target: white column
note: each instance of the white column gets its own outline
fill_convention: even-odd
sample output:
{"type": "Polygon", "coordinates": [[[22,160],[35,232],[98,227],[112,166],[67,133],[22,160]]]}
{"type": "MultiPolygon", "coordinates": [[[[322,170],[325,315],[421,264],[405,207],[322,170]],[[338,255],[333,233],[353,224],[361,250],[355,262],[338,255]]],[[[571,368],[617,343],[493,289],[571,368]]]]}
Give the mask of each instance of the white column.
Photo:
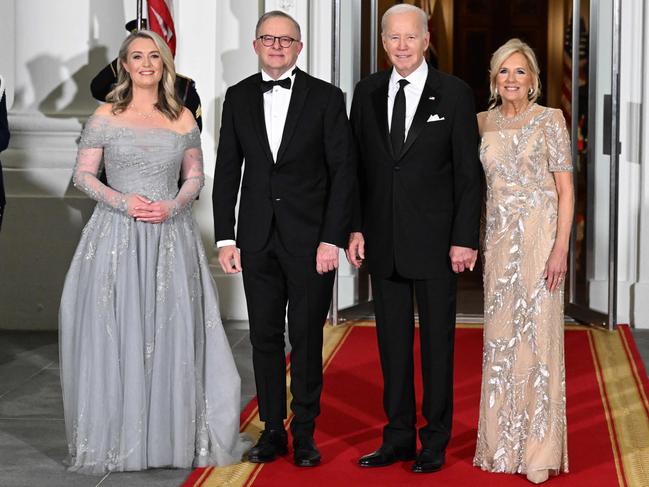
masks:
{"type": "Polygon", "coordinates": [[[6,92],[6,100],[8,109],[12,108],[15,82],[15,49],[10,47],[14,45],[15,33],[15,0],[3,0],[2,7],[2,16],[0,16],[0,46],[5,46],[0,52],[0,75],[2,76],[7,87],[6,92]]]}
{"type": "Polygon", "coordinates": [[[640,185],[641,167],[640,163],[641,135],[641,107],[643,83],[643,49],[633,47],[643,45],[643,0],[629,0],[622,4],[621,63],[620,137],[621,146],[619,181],[618,272],[618,323],[633,323],[633,295],[638,269],[638,244],[639,240],[638,225],[640,214],[640,185]]]}
{"type": "Polygon", "coordinates": [[[264,0],[264,12],[276,10],[282,11],[288,14],[296,20],[300,26],[302,38],[304,45],[303,49],[298,59],[297,66],[304,71],[308,71],[309,61],[310,30],[309,27],[309,0],[264,0]]]}
{"type": "Polygon", "coordinates": [[[311,8],[309,20],[310,26],[309,58],[308,69],[309,74],[325,81],[331,82],[332,58],[332,0],[314,0],[311,4],[311,8]]]}
{"type": "MultiPolygon", "coordinates": [[[[635,327],[649,329],[649,122],[649,37],[645,37],[643,42],[639,42],[637,51],[641,53],[642,57],[638,65],[633,67],[638,73],[642,86],[642,101],[641,108],[642,130],[639,164],[639,175],[636,180],[640,190],[640,194],[638,206],[639,212],[638,223],[638,238],[637,253],[638,257],[637,274],[637,280],[632,287],[631,298],[632,308],[631,320],[635,327]]],[[[638,17],[643,18],[645,29],[649,24],[649,9],[644,9],[644,16],[638,12],[638,17]]]]}

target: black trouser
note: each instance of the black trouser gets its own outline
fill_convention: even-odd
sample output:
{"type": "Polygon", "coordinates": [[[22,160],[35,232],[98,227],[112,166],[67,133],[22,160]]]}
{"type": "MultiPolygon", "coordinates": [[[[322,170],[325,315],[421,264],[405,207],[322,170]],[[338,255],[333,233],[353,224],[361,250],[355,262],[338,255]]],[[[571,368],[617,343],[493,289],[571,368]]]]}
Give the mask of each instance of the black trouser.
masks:
{"type": "Polygon", "coordinates": [[[414,386],[413,344],[414,338],[414,316],[413,293],[416,297],[419,317],[423,390],[422,414],[428,423],[418,431],[423,448],[444,451],[450,439],[452,422],[453,388],[453,359],[456,299],[456,276],[451,276],[440,279],[420,280],[405,279],[396,274],[388,278],[371,278],[376,318],[378,342],[384,381],[384,407],[388,420],[383,432],[383,442],[397,447],[414,448],[416,444],[416,410],[414,386]]]}
{"type": "Polygon", "coordinates": [[[280,424],[286,416],[286,368],[284,351],[285,345],[284,337],[286,309],[288,304],[288,330],[291,347],[291,392],[293,397],[291,406],[294,416],[291,426],[294,435],[312,435],[320,408],[319,404],[322,387],[322,361],[323,327],[331,301],[334,272],[320,275],[316,272],[315,249],[309,256],[295,256],[288,253],[274,228],[266,246],[259,252],[242,252],[243,279],[250,322],[250,337],[253,349],[253,361],[260,417],[262,421],[274,425],[280,424]]]}

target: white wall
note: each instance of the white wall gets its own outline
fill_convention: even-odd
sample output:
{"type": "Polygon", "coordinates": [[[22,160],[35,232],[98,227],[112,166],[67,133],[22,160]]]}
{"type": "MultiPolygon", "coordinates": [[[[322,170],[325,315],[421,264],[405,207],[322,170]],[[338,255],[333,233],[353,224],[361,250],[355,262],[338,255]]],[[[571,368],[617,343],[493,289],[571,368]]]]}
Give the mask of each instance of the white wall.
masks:
{"type": "MultiPolygon", "coordinates": [[[[76,141],[85,118],[96,106],[87,86],[95,73],[114,57],[125,34],[123,24],[134,16],[133,1],[77,0],[40,1],[36,0],[0,0],[0,72],[7,81],[12,137],[10,149],[2,154],[8,203],[0,241],[0,328],[55,329],[62,282],[82,227],[94,205],[72,187],[70,180],[76,152],[76,141]]],[[[214,2],[184,0],[175,2],[178,35],[177,70],[194,78],[203,103],[203,144],[207,183],[195,210],[211,262],[215,264],[210,196],[222,101],[226,88],[259,69],[252,47],[255,23],[262,11],[280,8],[295,16],[303,27],[305,46],[300,58],[300,66],[319,78],[329,79],[331,70],[331,0],[233,0],[214,2]]],[[[622,69],[619,258],[619,321],[649,329],[649,109],[646,104],[649,98],[649,37],[642,35],[649,23],[649,8],[644,8],[641,0],[631,0],[623,4],[622,69]]],[[[608,157],[600,156],[596,165],[596,208],[595,269],[591,277],[591,301],[595,307],[606,310],[608,246],[608,157]]],[[[357,24],[359,1],[343,1],[341,86],[349,101],[355,81],[360,34],[357,24]]],[[[213,265],[225,318],[245,319],[247,315],[240,276],[224,275],[213,265]]],[[[355,272],[346,265],[341,254],[340,307],[353,303],[356,292],[355,272]]],[[[610,91],[610,67],[604,58],[598,60],[598,97],[610,91]]],[[[610,45],[610,19],[599,19],[600,45],[610,45]]],[[[602,134],[602,115],[598,115],[596,134],[602,134]]],[[[598,136],[594,149],[601,154],[601,140],[598,136]]],[[[610,0],[602,0],[602,9],[610,9],[610,0]]]]}
{"type": "MultiPolygon", "coordinates": [[[[8,203],[0,241],[0,328],[55,329],[62,283],[83,226],[95,204],[74,188],[71,183],[78,135],[87,117],[98,106],[89,93],[89,83],[96,73],[115,57],[125,34],[124,23],[135,17],[135,3],[131,0],[58,0],[52,3],[33,0],[0,0],[0,70],[8,84],[9,118],[12,135],[10,148],[2,154],[8,203]]],[[[177,0],[174,4],[178,39],[176,61],[178,72],[194,78],[202,101],[203,117],[202,137],[207,184],[194,208],[221,299],[221,311],[224,318],[247,319],[241,275],[223,275],[217,263],[214,242],[211,202],[215,158],[223,97],[227,88],[258,70],[258,60],[252,48],[256,21],[263,11],[278,9],[293,15],[301,25],[305,47],[297,65],[314,75],[329,80],[331,71],[331,0],[226,0],[215,2],[199,0],[177,0]]],[[[349,102],[358,73],[352,67],[359,57],[359,0],[343,2],[343,87],[349,102]]],[[[346,264],[341,252],[340,307],[353,304],[356,293],[356,272],[346,264]]]]}
{"type": "Polygon", "coordinates": [[[2,24],[3,48],[0,52],[0,67],[7,72],[10,128],[12,133],[10,149],[2,154],[8,203],[0,239],[0,327],[28,329],[56,328],[59,297],[64,275],[77,242],[83,222],[89,217],[92,204],[72,187],[70,180],[76,149],[76,141],[83,121],[96,105],[89,93],[88,82],[110,59],[110,48],[118,45],[124,35],[125,14],[122,2],[106,2],[99,0],[63,0],[55,2],[42,2],[34,0],[2,0],[2,24]]]}
{"type": "Polygon", "coordinates": [[[207,2],[199,0],[184,0],[175,2],[178,21],[179,43],[176,58],[178,71],[193,78],[201,97],[203,112],[203,126],[202,139],[205,163],[206,183],[200,199],[194,206],[194,213],[199,223],[219,292],[222,317],[230,319],[247,319],[247,311],[241,275],[225,275],[218,265],[214,243],[213,221],[211,199],[216,151],[218,140],[223,99],[228,87],[258,71],[257,58],[252,47],[255,23],[263,10],[260,0],[207,2]],[[190,35],[182,35],[183,31],[190,35]]]}
{"type": "MultiPolygon", "coordinates": [[[[649,16],[641,0],[630,0],[622,5],[620,100],[620,134],[621,150],[619,167],[618,204],[618,277],[617,319],[619,323],[628,323],[640,328],[649,328],[649,195],[647,167],[649,154],[649,133],[646,103],[649,89],[646,79],[647,62],[649,58],[649,44],[644,34],[649,16]]],[[[612,0],[603,0],[597,4],[598,9],[591,36],[595,36],[598,57],[590,62],[596,62],[596,96],[598,107],[595,123],[594,160],[594,235],[591,273],[589,277],[591,307],[608,313],[609,212],[610,156],[603,154],[602,136],[604,123],[602,105],[603,95],[611,93],[612,0]]]]}
{"type": "MultiPolygon", "coordinates": [[[[647,55],[643,50],[634,47],[643,45],[643,2],[639,0],[633,0],[622,3],[621,66],[620,134],[621,148],[619,178],[618,285],[618,323],[632,323],[639,327],[649,327],[649,314],[643,317],[640,313],[634,316],[635,298],[639,298],[635,284],[638,279],[638,261],[642,251],[639,245],[640,187],[641,163],[640,153],[641,141],[641,114],[643,83],[643,56],[647,55]]],[[[644,253],[649,251],[645,245],[644,253]]],[[[649,299],[649,293],[644,299],[649,299]]]]}
{"type": "MultiPolygon", "coordinates": [[[[93,203],[73,188],[71,178],[76,152],[76,141],[84,121],[97,105],[89,93],[89,80],[113,58],[126,34],[123,24],[135,16],[134,1],[76,0],[58,0],[52,3],[33,0],[0,0],[0,17],[0,68],[8,83],[9,119],[12,137],[9,149],[2,154],[8,203],[0,239],[0,328],[55,329],[62,283],[83,226],[92,211],[93,203]]],[[[210,195],[222,99],[226,87],[257,71],[257,59],[252,50],[255,24],[261,10],[259,0],[206,2],[199,0],[175,1],[179,37],[177,57],[178,71],[195,78],[203,103],[205,164],[208,182],[195,211],[209,254],[214,254],[210,195]]],[[[240,278],[228,282],[217,276],[225,317],[246,317],[240,278]]]]}
{"type": "Polygon", "coordinates": [[[630,171],[636,197],[629,205],[633,216],[629,226],[633,227],[636,240],[635,253],[637,260],[633,273],[629,299],[630,320],[636,327],[649,329],[649,37],[645,32],[649,26],[649,8],[643,7],[641,0],[635,0],[632,8],[624,11],[623,22],[633,19],[634,25],[627,33],[625,37],[634,36],[634,44],[623,43],[622,55],[624,74],[629,70],[633,72],[633,99],[641,104],[637,110],[639,118],[636,124],[635,109],[631,118],[634,122],[633,131],[637,151],[629,156],[630,171]],[[633,44],[634,49],[628,47],[633,44]]]}

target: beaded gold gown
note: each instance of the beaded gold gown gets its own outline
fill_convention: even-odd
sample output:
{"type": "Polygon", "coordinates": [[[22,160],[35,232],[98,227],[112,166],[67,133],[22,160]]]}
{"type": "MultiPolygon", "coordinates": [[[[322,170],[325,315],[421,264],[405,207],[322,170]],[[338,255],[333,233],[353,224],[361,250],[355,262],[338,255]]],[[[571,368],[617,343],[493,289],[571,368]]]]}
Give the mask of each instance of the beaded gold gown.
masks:
{"type": "Polygon", "coordinates": [[[557,232],[558,197],[552,172],[572,171],[570,141],[561,111],[532,104],[526,111],[512,119],[504,118],[497,109],[478,114],[481,131],[480,156],[487,180],[486,227],[483,253],[484,261],[485,323],[484,332],[483,371],[477,444],[473,464],[487,471],[525,474],[535,470],[550,470],[552,474],[568,470],[565,393],[563,287],[549,293],[543,275],[557,232]]]}

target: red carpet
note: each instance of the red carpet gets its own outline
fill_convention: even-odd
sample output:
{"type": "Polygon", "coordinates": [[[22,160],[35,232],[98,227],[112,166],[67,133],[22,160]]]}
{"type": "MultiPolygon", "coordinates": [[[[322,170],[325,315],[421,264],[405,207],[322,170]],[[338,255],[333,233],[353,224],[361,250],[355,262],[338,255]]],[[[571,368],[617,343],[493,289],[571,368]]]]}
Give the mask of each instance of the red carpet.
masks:
{"type": "MultiPolygon", "coordinates": [[[[357,466],[358,457],[379,447],[383,422],[380,369],[374,327],[361,324],[343,329],[327,328],[325,384],[322,399],[322,413],[318,421],[316,440],[323,457],[323,466],[311,469],[296,468],[290,455],[267,465],[242,464],[226,468],[196,469],[184,485],[205,487],[221,485],[288,486],[417,486],[421,485],[476,486],[500,486],[531,485],[523,476],[486,473],[472,466],[480,390],[482,346],[482,328],[474,325],[458,325],[455,358],[455,404],[453,436],[447,451],[447,464],[438,474],[418,475],[409,472],[410,462],[401,462],[385,468],[363,469],[357,466]]],[[[572,326],[567,329],[565,339],[567,380],[569,473],[552,478],[549,485],[594,486],[649,486],[649,403],[647,397],[649,382],[628,328],[622,327],[614,333],[572,326]]],[[[243,429],[254,435],[260,428],[254,402],[242,413],[243,429]]],[[[420,371],[415,382],[420,384],[420,371]]]]}

